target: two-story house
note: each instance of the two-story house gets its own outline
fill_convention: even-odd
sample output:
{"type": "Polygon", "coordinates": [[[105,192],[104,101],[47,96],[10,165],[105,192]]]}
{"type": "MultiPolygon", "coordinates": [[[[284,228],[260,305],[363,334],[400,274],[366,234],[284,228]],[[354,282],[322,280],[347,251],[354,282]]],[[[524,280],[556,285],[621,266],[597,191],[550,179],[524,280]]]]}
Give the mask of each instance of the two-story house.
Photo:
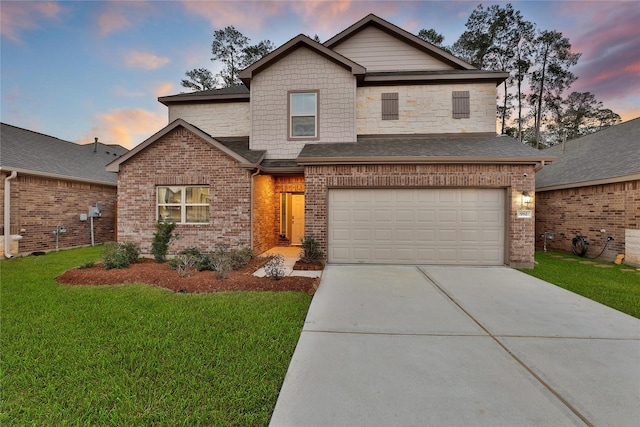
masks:
{"type": "Polygon", "coordinates": [[[229,245],[250,244],[257,253],[278,245],[299,243],[304,235],[314,236],[321,244],[329,263],[375,263],[533,266],[534,226],[533,210],[534,170],[550,159],[508,137],[496,136],[496,86],[507,78],[507,73],[480,70],[375,15],[369,15],[322,44],[300,34],[241,72],[242,86],[158,98],[169,110],[169,125],[108,166],[109,171],[118,172],[118,240],[138,242],[148,253],[157,220],[170,220],[178,222],[175,250],[189,246],[207,249],[218,243],[229,245]]]}

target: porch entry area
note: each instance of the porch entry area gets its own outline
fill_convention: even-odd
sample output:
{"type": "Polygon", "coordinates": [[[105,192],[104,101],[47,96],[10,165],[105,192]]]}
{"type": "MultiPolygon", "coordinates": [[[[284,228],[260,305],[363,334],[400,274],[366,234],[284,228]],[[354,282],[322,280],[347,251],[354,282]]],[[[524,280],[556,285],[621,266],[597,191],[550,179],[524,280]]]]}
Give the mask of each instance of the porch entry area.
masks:
{"type": "Polygon", "coordinates": [[[259,175],[253,178],[253,203],[252,207],[253,227],[253,248],[256,253],[261,253],[275,247],[299,246],[305,233],[305,186],[304,175],[292,175],[259,175]]]}

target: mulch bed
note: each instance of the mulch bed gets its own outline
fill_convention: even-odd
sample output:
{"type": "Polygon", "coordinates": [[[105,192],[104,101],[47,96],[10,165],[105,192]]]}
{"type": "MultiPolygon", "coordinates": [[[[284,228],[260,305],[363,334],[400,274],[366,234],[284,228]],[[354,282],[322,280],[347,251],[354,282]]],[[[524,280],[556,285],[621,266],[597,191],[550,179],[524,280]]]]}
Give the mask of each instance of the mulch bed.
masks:
{"type": "Polygon", "coordinates": [[[319,284],[320,279],[296,276],[290,276],[277,280],[267,277],[262,278],[251,275],[265,263],[265,259],[256,258],[251,260],[247,266],[235,271],[229,272],[226,279],[218,279],[215,272],[210,271],[196,272],[187,277],[180,277],[176,271],[171,269],[167,263],[158,264],[153,259],[143,259],[128,268],[105,270],[103,263],[97,263],[93,267],[80,269],[76,268],[69,270],[56,278],[57,282],[70,285],[116,285],[134,283],[141,283],[166,288],[176,292],[189,293],[208,293],[230,291],[299,291],[313,294],[319,284]]]}

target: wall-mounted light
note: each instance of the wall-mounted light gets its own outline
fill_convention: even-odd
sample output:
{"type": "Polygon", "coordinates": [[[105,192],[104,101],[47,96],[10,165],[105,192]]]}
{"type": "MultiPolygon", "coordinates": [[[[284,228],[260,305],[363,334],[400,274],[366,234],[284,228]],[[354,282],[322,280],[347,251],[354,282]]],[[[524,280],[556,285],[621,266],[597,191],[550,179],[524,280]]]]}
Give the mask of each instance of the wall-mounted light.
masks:
{"type": "Polygon", "coordinates": [[[521,201],[523,206],[527,206],[528,207],[531,202],[531,196],[529,192],[527,191],[523,191],[521,197],[521,201]]]}

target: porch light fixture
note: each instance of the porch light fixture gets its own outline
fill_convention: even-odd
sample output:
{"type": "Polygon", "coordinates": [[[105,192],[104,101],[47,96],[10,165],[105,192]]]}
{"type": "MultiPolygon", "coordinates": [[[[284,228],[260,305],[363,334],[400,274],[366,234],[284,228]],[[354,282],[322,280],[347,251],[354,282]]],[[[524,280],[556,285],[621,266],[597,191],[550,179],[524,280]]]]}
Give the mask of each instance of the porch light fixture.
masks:
{"type": "Polygon", "coordinates": [[[527,206],[528,207],[531,202],[531,196],[529,192],[527,191],[523,191],[522,194],[521,198],[522,204],[523,206],[527,206]]]}

